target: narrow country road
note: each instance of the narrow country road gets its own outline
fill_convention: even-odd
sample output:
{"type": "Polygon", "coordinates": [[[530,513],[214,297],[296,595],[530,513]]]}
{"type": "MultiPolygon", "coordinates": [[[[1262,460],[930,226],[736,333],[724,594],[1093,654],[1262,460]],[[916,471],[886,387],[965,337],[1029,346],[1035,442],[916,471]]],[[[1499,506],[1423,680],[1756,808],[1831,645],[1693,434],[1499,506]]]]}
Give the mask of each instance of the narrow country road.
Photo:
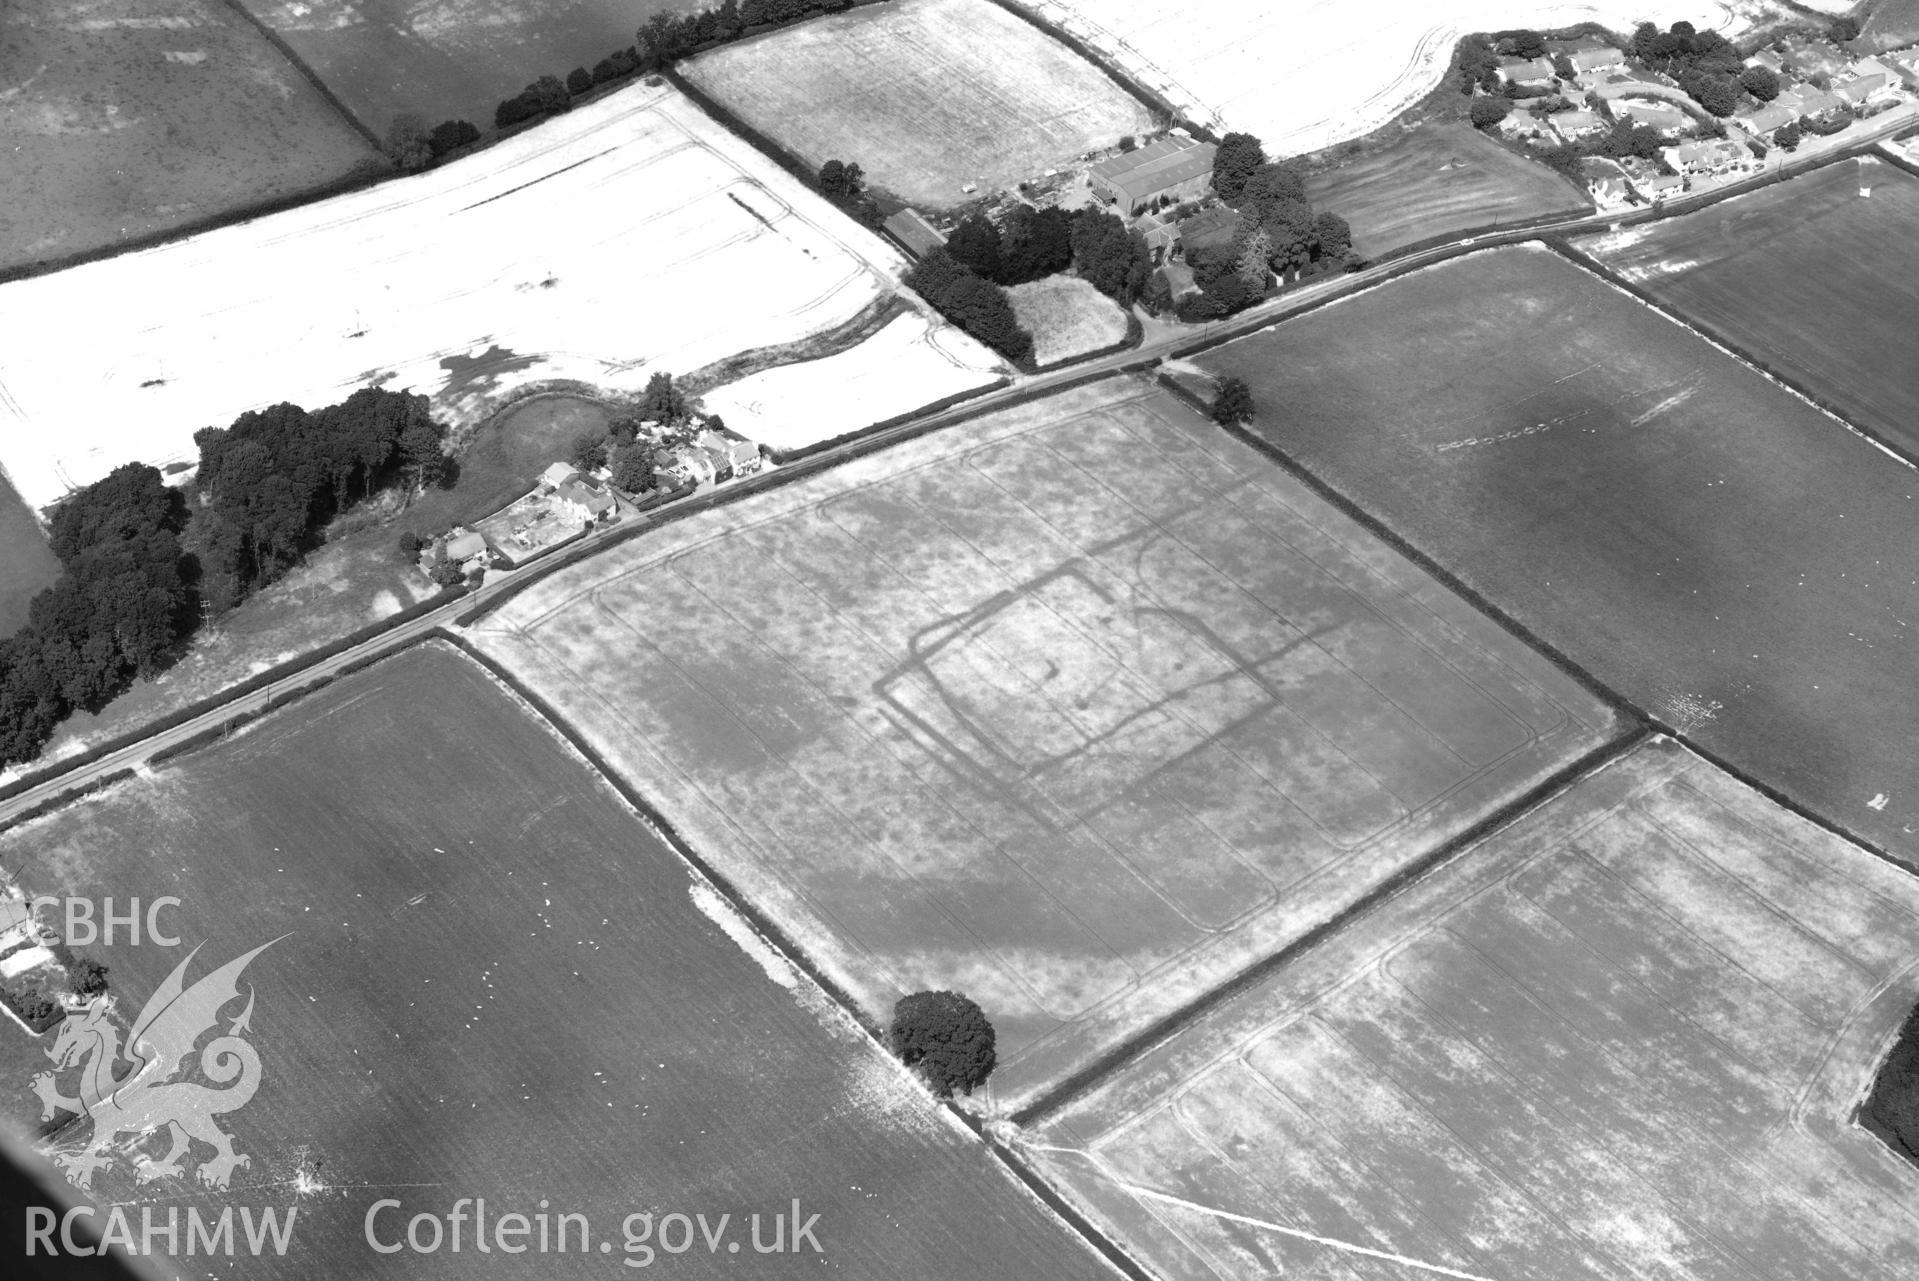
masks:
{"type": "MultiPolygon", "coordinates": [[[[1017,378],[1011,385],[826,451],[811,458],[725,486],[717,500],[731,502],[767,488],[797,480],[840,461],[850,453],[938,429],[1059,388],[1157,362],[1261,329],[1300,311],[1467,252],[1549,236],[1578,234],[1679,215],[1812,168],[1862,154],[1916,121],[1914,111],[1887,112],[1890,119],[1834,151],[1789,159],[1780,169],[1708,192],[1671,201],[1656,210],[1588,215],[1540,225],[1479,233],[1411,253],[1355,273],[1334,277],[1288,293],[1229,318],[1158,337],[1138,347],[1054,371],[1017,378]]],[[[258,710],[277,698],[354,664],[406,646],[543,571],[537,565],[483,585],[479,589],[342,652],[302,668],[269,685],[225,701],[189,721],[153,734],[93,761],[67,769],[0,802],[0,827],[49,799],[121,770],[140,767],[159,751],[181,744],[234,716],[258,710]]],[[[590,536],[601,543],[631,529],[623,523],[590,536]]]]}

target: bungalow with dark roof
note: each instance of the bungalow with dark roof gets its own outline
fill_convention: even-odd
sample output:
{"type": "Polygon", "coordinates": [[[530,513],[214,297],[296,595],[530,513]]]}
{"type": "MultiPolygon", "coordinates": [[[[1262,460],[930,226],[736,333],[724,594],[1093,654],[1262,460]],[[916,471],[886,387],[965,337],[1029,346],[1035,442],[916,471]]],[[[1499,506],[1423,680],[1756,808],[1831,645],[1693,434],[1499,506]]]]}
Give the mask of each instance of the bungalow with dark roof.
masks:
{"type": "Polygon", "coordinates": [[[1216,147],[1209,143],[1198,143],[1189,138],[1169,136],[1127,153],[1123,153],[1093,166],[1088,175],[1091,188],[1130,217],[1162,197],[1174,200],[1200,197],[1209,189],[1216,147]]]}
{"type": "Polygon", "coordinates": [[[1498,76],[1507,83],[1528,84],[1544,84],[1554,79],[1555,73],[1552,61],[1543,57],[1531,59],[1507,58],[1501,60],[1497,69],[1498,76]]]}
{"type": "Polygon", "coordinates": [[[934,248],[942,246],[947,238],[911,207],[905,207],[883,221],[883,229],[908,252],[916,258],[923,257],[934,248]]]}

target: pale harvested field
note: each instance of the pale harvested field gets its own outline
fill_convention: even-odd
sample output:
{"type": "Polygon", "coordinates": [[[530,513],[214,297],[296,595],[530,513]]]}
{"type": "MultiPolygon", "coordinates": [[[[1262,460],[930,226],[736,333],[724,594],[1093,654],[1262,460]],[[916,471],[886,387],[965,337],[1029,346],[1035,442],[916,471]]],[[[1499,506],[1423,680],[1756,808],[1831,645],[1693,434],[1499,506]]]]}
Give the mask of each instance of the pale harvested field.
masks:
{"type": "Polygon", "coordinates": [[[702,9],[701,0],[371,0],[240,0],[248,9],[276,32],[369,127],[382,135],[397,113],[418,113],[432,123],[445,118],[468,118],[483,129],[490,128],[496,104],[544,73],[564,77],[575,65],[588,68],[617,49],[632,45],[637,28],[653,13],[702,9]]]}
{"type": "Polygon", "coordinates": [[[898,317],[858,346],[834,355],[766,369],[706,393],[700,400],[706,410],[720,414],[730,428],[755,441],[786,451],[852,433],[897,415],[901,410],[992,383],[1004,367],[997,356],[971,337],[925,313],[916,311],[898,317]]]}
{"type": "Polygon", "coordinates": [[[1013,287],[1007,291],[1019,323],[1034,337],[1034,362],[1041,368],[1112,346],[1124,338],[1127,331],[1126,314],[1116,303],[1086,281],[1071,276],[1057,275],[1013,287]]]}
{"type": "Polygon", "coordinates": [[[1919,1274],[1919,1173],[1849,1118],[1919,990],[1919,882],[1771,804],[1666,740],[1652,740],[1184,1031],[1024,1136],[1041,1168],[1166,1281],[1262,1276],[1390,1281],[1433,1275],[1214,1216],[1219,1210],[1499,1281],[1894,1281],[1919,1274]]]}
{"type": "Polygon", "coordinates": [[[261,34],[219,0],[20,0],[0,7],[0,268],[66,258],[323,186],[366,166],[381,172],[389,167],[374,148],[261,34]]]}
{"type": "MultiPolygon", "coordinates": [[[[1271,154],[1300,154],[1366,134],[1417,102],[1442,79],[1457,39],[1465,33],[1523,26],[1554,28],[1592,20],[1626,33],[1643,19],[1666,24],[1682,18],[1734,37],[1749,25],[1751,14],[1771,11],[1763,0],[1492,0],[1436,5],[1424,0],[1385,0],[1334,23],[1316,0],[1218,0],[1201,8],[1165,4],[1162,0],[1027,0],[1028,8],[1081,39],[1199,123],[1218,129],[1241,130],[1260,136],[1271,154]]],[[[1817,8],[1844,11],[1843,0],[1819,0],[1817,8]]]]}
{"type": "Polygon", "coordinates": [[[891,288],[904,259],[670,90],[635,85],[448,166],[278,215],[0,288],[0,461],[25,500],[39,506],[127,461],[194,461],[194,431],[284,399],[312,407],[338,401],[369,381],[426,394],[455,425],[474,424],[520,387],[563,378],[614,391],[636,389],[661,368],[680,374],[742,350],[789,341],[842,324],[891,288]]]}
{"type": "Polygon", "coordinates": [[[709,52],[682,65],[690,80],[753,127],[815,167],[832,158],[861,163],[871,182],[922,208],[950,207],[967,199],[961,186],[975,182],[983,191],[1011,185],[1151,127],[1145,108],[1089,62],[987,0],[898,0],[808,22],[709,52]]]}
{"type": "Polygon", "coordinates": [[[1160,391],[1114,379],[923,438],[721,510],[685,520],[542,583],[477,625],[477,640],[550,702],[876,1019],[906,990],[955,986],[983,1002],[1000,1032],[999,1099],[1022,1099],[1320,922],[1433,846],[1616,732],[1604,706],[1261,458],[1160,391]]]}

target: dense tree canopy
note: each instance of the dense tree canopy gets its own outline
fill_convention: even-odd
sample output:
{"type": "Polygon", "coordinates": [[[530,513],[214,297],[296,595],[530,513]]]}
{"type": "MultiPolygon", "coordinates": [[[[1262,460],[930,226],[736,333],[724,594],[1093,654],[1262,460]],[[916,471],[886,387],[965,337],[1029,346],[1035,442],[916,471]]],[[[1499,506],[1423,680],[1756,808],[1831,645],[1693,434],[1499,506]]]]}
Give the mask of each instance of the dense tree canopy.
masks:
{"type": "Polygon", "coordinates": [[[1098,208],[1086,207],[1072,213],[1069,235],[1075,267],[1081,277],[1122,305],[1129,306],[1141,293],[1152,270],[1151,255],[1143,239],[1116,215],[1098,208]]]}
{"type": "Polygon", "coordinates": [[[1212,184],[1216,193],[1230,204],[1237,201],[1247,181],[1255,170],[1265,163],[1266,158],[1261,141],[1252,135],[1241,132],[1229,132],[1217,144],[1212,175],[1212,184]]]}
{"type": "Polygon", "coordinates": [[[1738,75],[1738,83],[1745,91],[1761,102],[1769,102],[1778,97],[1781,87],[1777,74],[1766,66],[1753,66],[1745,69],[1738,75]]]}
{"type": "Polygon", "coordinates": [[[1469,119],[1474,126],[1482,129],[1491,127],[1506,118],[1512,110],[1511,100],[1501,95],[1488,94],[1475,97],[1469,106],[1469,119]]]}
{"type": "Polygon", "coordinates": [[[888,1043],[906,1065],[916,1070],[941,1097],[949,1097],[956,1092],[968,1093],[984,1084],[996,1065],[996,1033],[978,1004],[961,994],[944,990],[915,992],[896,1002],[888,1043]]]}
{"type": "Polygon", "coordinates": [[[1010,360],[1019,361],[1031,357],[1032,337],[1021,325],[1002,287],[975,274],[943,248],[931,249],[905,277],[905,283],[955,325],[1010,360]]]}
{"type": "Polygon", "coordinates": [[[1250,421],[1254,414],[1253,398],[1248,384],[1240,378],[1228,376],[1219,381],[1211,411],[1211,415],[1214,421],[1223,425],[1234,425],[1250,421]]]}

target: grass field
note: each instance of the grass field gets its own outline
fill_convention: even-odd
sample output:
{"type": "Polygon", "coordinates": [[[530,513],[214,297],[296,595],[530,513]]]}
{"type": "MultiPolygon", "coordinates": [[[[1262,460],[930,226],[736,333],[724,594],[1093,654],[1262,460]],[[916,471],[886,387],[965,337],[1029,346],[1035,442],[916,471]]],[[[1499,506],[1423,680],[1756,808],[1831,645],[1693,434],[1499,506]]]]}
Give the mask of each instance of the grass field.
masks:
{"type": "Polygon", "coordinates": [[[1683,315],[1735,344],[1912,456],[1919,456],[1919,361],[1914,360],[1911,336],[1919,326],[1919,179],[1884,161],[1870,158],[1838,163],[1688,216],[1609,236],[1584,238],[1576,246],[1629,278],[1683,315]]]}
{"type": "Polygon", "coordinates": [[[1592,211],[1591,200],[1550,169],[1511,152],[1469,126],[1451,121],[1429,121],[1364,155],[1312,174],[1306,188],[1315,207],[1329,209],[1349,220],[1358,251],[1370,259],[1417,241],[1554,214],[1574,215],[1592,211]]]}
{"type": "Polygon", "coordinates": [[[40,0],[0,8],[0,155],[0,269],[104,248],[336,181],[362,167],[388,168],[376,150],[260,33],[218,0],[40,0]]]}
{"type": "Polygon", "coordinates": [[[371,129],[383,135],[396,115],[408,112],[424,116],[429,124],[448,118],[467,118],[484,130],[491,128],[495,106],[544,73],[564,78],[574,66],[587,67],[634,42],[636,30],[652,13],[705,8],[695,0],[378,0],[240,0],[280,36],[371,129]]]}
{"type": "Polygon", "coordinates": [[[41,505],[129,460],[192,460],[196,429],[284,399],[311,406],[337,402],[368,381],[427,394],[455,426],[471,427],[524,387],[563,380],[616,391],[638,390],[660,368],[681,374],[727,355],[832,329],[892,290],[905,260],[669,89],[633,85],[473,155],[421,174],[154,249],[0,287],[0,457],[24,498],[41,505]]]}
{"type": "Polygon", "coordinates": [[[1875,0],[1862,27],[1860,46],[1875,50],[1884,50],[1902,47],[1919,40],[1919,0],[1875,0]]]}
{"type": "Polygon", "coordinates": [[[1146,109],[1095,67],[988,0],[900,0],[892,4],[864,7],[726,46],[693,59],[682,68],[695,84],[754,128],[816,167],[831,157],[861,163],[870,182],[921,208],[943,208],[966,201],[962,186],[975,183],[984,191],[1011,185],[1151,127],[1146,109]]]}
{"type": "Polygon", "coordinates": [[[1124,338],[1127,331],[1126,314],[1116,303],[1087,282],[1072,276],[1055,275],[1013,287],[1007,291],[1020,325],[1033,335],[1035,365],[1043,367],[1113,346],[1124,338]]]}
{"type": "MultiPolygon", "coordinates": [[[[747,1214],[800,1204],[816,1214],[821,1256],[694,1253],[653,1259],[676,1276],[770,1275],[1103,1277],[1109,1274],[827,998],[769,949],[626,808],[608,786],[476,666],[446,649],[414,649],[284,710],[239,736],[0,839],[0,865],[40,893],[181,898],[165,917],[183,946],[94,946],[127,1001],[142,1001],[191,946],[205,943],[192,976],[276,937],[245,977],[256,997],[248,1034],[263,1064],[260,1092],[225,1123],[251,1161],[226,1193],[205,1193],[190,1177],[136,1188],[124,1163],[93,1194],[137,1207],[299,1206],[293,1243],[283,1258],[245,1259],[244,1276],[618,1276],[627,1213],[732,1215],[731,1240],[747,1239],[747,1214]],[[403,1203],[380,1222],[398,1237],[412,1213],[446,1214],[457,1198],[485,1196],[490,1216],[545,1208],[581,1213],[614,1253],[500,1255],[452,1252],[375,1256],[362,1235],[369,1206],[386,1196],[403,1203]],[[317,1168],[318,1189],[291,1186],[302,1161],[317,1168]]],[[[1,1103],[12,1118],[37,1118],[28,1075],[48,1064],[11,1023],[0,1027],[1,1103]]]]}
{"type": "Polygon", "coordinates": [[[0,637],[11,634],[25,624],[30,601],[37,592],[53,583],[59,573],[59,566],[33,513],[7,482],[4,474],[0,474],[0,637]]]}
{"type": "Polygon", "coordinates": [[[1607,709],[1270,465],[1160,391],[1115,379],[923,438],[661,531],[547,580],[477,625],[476,639],[549,699],[877,1018],[906,990],[955,986],[983,1002],[1000,1032],[999,1102],[1022,1099],[1285,943],[1615,731],[1607,709]]]}
{"type": "Polygon", "coordinates": [[[1919,888],[1911,878],[1771,804],[1665,740],[1656,740],[1570,790],[1264,983],[1223,1005],[1027,1136],[1042,1167],[1167,1281],[1235,1276],[1395,1280],[1430,1275],[1216,1216],[1219,1210],[1499,1281],[1794,1281],[1904,1278],[1919,1270],[1912,1215],[1919,1173],[1850,1121],[1885,1047],[1919,991],[1919,888]]]}
{"type": "Polygon", "coordinates": [[[1873,446],[1642,304],[1544,249],[1514,247],[1460,258],[1206,354],[1201,364],[1248,379],[1257,403],[1272,407],[1255,428],[1616,690],[1744,770],[1914,862],[1919,861],[1919,794],[1910,785],[1919,761],[1919,705],[1910,697],[1919,606],[1919,572],[1910,553],[1919,506],[1919,478],[1873,446]]]}

